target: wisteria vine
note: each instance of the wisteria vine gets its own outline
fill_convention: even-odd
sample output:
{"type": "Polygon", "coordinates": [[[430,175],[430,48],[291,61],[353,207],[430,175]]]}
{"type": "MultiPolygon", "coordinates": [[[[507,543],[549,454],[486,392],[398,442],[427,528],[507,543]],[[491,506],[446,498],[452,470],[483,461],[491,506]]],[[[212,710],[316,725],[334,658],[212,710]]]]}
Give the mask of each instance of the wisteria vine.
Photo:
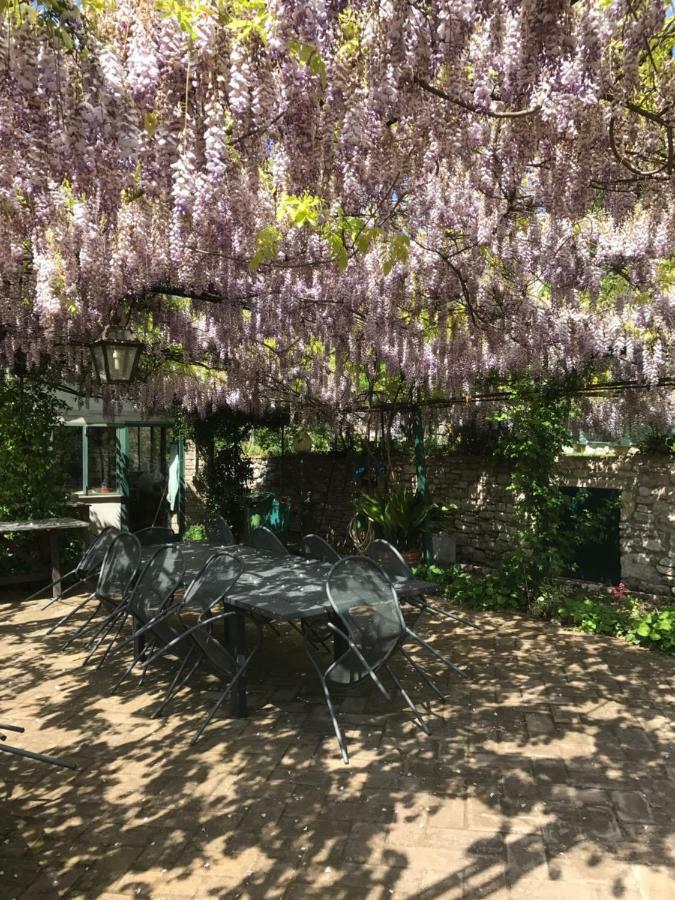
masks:
{"type": "Polygon", "coordinates": [[[62,0],[38,6],[1,2],[0,55],[0,365],[11,365],[19,350],[35,363],[46,355],[70,379],[88,387],[87,347],[108,321],[127,321],[146,335],[149,349],[147,379],[131,391],[145,407],[179,404],[200,410],[218,402],[253,409],[281,397],[345,408],[383,379],[399,378],[432,396],[466,396],[487,379],[591,372],[590,377],[651,387],[638,396],[647,415],[672,421],[675,254],[675,24],[665,3],[652,0],[423,0],[204,0],[87,0],[71,7],[62,0]]]}

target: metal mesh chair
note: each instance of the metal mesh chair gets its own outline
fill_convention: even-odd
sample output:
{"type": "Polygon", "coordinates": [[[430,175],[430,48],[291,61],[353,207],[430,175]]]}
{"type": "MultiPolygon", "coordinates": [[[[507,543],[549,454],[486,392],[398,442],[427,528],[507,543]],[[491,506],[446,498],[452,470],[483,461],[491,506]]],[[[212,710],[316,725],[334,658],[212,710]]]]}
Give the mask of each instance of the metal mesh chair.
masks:
{"type": "Polygon", "coordinates": [[[105,622],[106,628],[85,662],[91,658],[107,633],[117,625],[117,631],[98,664],[99,669],[117,642],[125,623],[131,618],[133,625],[133,635],[131,639],[138,648],[140,635],[149,629],[149,645],[140,652],[134,654],[134,659],[112,688],[113,692],[118,688],[139,662],[159,644],[165,644],[172,640],[179,632],[163,614],[183,578],[185,567],[183,555],[178,544],[169,544],[158,548],[145,564],[126,601],[118,605],[105,622]]]}
{"type": "Polygon", "coordinates": [[[341,557],[337,552],[325,539],[318,535],[314,534],[308,534],[303,537],[301,549],[303,556],[329,563],[336,563],[341,557]]]}
{"type": "Polygon", "coordinates": [[[379,670],[385,670],[422,729],[429,734],[429,729],[421,714],[389,664],[391,657],[399,651],[421,677],[442,698],[440,692],[422,669],[403,648],[404,641],[411,637],[454,670],[459,671],[450,661],[420,638],[407,626],[403,618],[395,591],[385,572],[373,561],[364,557],[345,557],[333,565],[326,582],[327,595],[334,613],[334,621],[329,626],[336,637],[335,660],[323,671],[313,654],[310,642],[305,640],[306,651],[320,679],[344,763],[349,761],[345,738],[337,719],[330,692],[330,686],[350,687],[359,684],[370,678],[386,699],[389,695],[378,675],[379,670]]]}
{"type": "Polygon", "coordinates": [[[413,574],[410,568],[396,547],[389,542],[383,539],[376,539],[371,542],[365,552],[365,556],[377,563],[390,577],[395,577],[412,578],[413,574]]]}
{"type": "Polygon", "coordinates": [[[65,616],[49,629],[48,634],[70,621],[71,617],[93,599],[97,601],[96,608],[83,625],[65,642],[64,649],[87,629],[100,609],[104,608],[111,609],[123,602],[140,563],[141,553],[141,545],[135,535],[125,532],[115,536],[107,550],[99,575],[96,589],[65,616]]]}
{"type": "Polygon", "coordinates": [[[228,546],[236,544],[233,532],[229,525],[221,515],[215,515],[208,518],[205,524],[207,539],[210,543],[222,546],[228,546]]]}
{"type": "Polygon", "coordinates": [[[62,589],[58,595],[50,600],[43,608],[44,610],[70,593],[77,587],[86,581],[98,575],[107,550],[114,539],[120,532],[118,528],[110,527],[105,529],[99,534],[85,551],[74,569],[64,575],[59,579],[34,593],[26,600],[31,600],[60,583],[62,585],[65,580],[73,576],[77,579],[68,588],[62,589]]]}
{"type": "MultiPolygon", "coordinates": [[[[396,547],[384,539],[377,539],[372,541],[366,550],[364,555],[376,562],[391,578],[414,578],[412,571],[396,547]]],[[[410,620],[409,624],[415,625],[424,614],[429,611],[443,618],[461,622],[479,630],[484,630],[475,622],[457,614],[446,611],[429,602],[423,594],[407,595],[404,601],[415,608],[416,613],[410,620]]]]}
{"type": "Polygon", "coordinates": [[[243,571],[242,562],[223,551],[211,556],[186,594],[181,609],[201,608],[202,614],[197,622],[171,641],[147,661],[148,666],[165,654],[175,652],[178,646],[187,642],[191,645],[164,701],[153,715],[159,715],[186,682],[197,667],[201,665],[218,676],[226,684],[190,743],[195,744],[245,671],[262,642],[262,631],[260,623],[251,618],[257,630],[257,642],[242,662],[236,659],[212,631],[212,625],[237,614],[231,609],[213,615],[213,608],[220,602],[226,602],[227,595],[243,571]],[[189,660],[191,664],[187,674],[183,674],[189,660]]]}
{"type": "Polygon", "coordinates": [[[140,542],[142,547],[157,546],[178,541],[178,536],[171,528],[156,526],[152,526],[133,532],[140,542]]]}
{"type": "Polygon", "coordinates": [[[250,545],[256,549],[266,552],[277,557],[282,557],[290,555],[288,549],[270,529],[265,526],[258,526],[251,531],[250,538],[250,545]]]}

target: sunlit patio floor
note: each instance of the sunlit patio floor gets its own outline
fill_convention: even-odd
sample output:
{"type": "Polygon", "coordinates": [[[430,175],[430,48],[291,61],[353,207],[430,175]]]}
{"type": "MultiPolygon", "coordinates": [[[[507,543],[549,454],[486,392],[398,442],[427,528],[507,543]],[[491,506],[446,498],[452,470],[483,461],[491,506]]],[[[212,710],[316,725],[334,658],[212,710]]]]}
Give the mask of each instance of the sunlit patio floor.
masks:
{"type": "MultiPolygon", "coordinates": [[[[67,757],[80,767],[73,773],[1,754],[0,897],[78,897],[409,898],[502,897],[648,900],[675,897],[675,756],[673,752],[674,660],[614,641],[560,631],[553,626],[515,617],[480,616],[481,623],[496,629],[482,633],[429,620],[419,630],[468,671],[467,682],[437,672],[448,699],[427,704],[431,738],[417,730],[400,700],[388,703],[372,694],[351,694],[339,704],[353,759],[348,767],[341,762],[319,691],[298,636],[286,629],[280,638],[269,632],[251,680],[251,716],[232,720],[226,709],[193,749],[188,739],[214,694],[207,678],[193,680],[165,719],[149,718],[169,676],[162,667],[142,687],[134,677],[114,696],[108,692],[123,662],[121,656],[99,671],[83,665],[83,643],[62,652],[62,637],[45,635],[48,626],[67,607],[11,602],[0,607],[0,645],[3,669],[0,720],[26,727],[25,735],[9,735],[8,743],[67,757]]],[[[408,673],[405,680],[418,698],[428,696],[408,673]]]]}

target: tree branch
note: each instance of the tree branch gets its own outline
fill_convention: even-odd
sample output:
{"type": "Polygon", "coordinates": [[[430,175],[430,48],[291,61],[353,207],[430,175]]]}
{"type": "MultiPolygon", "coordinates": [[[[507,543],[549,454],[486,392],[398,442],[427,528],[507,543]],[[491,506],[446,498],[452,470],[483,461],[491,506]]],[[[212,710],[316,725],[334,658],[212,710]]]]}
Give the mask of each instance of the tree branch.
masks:
{"type": "Polygon", "coordinates": [[[611,118],[609,128],[609,136],[610,148],[617,161],[632,173],[641,178],[648,178],[656,176],[664,172],[672,173],[675,154],[675,150],[673,138],[673,128],[670,126],[664,126],[666,131],[667,149],[665,162],[658,168],[648,171],[644,171],[639,169],[630,162],[617,148],[615,134],[615,117],[611,118]]]}
{"type": "Polygon", "coordinates": [[[419,77],[415,77],[414,82],[424,90],[433,95],[465,110],[476,114],[498,119],[506,119],[521,118],[535,114],[541,110],[540,104],[523,110],[513,110],[500,111],[488,109],[482,109],[469,102],[453,97],[442,90],[435,87],[419,77]]]}

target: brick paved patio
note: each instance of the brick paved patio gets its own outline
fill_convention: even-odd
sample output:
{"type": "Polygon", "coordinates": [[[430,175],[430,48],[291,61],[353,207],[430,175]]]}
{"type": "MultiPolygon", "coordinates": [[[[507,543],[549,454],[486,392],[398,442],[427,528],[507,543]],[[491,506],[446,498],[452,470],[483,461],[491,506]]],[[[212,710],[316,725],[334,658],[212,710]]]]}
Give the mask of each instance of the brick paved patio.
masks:
{"type": "Polygon", "coordinates": [[[63,606],[42,612],[32,603],[0,605],[0,645],[3,661],[1,719],[26,726],[26,733],[9,741],[29,749],[66,755],[81,767],[76,774],[2,756],[2,815],[0,819],[0,891],[2,897],[113,897],[374,898],[589,898],[673,898],[675,889],[673,710],[675,705],[674,661],[606,639],[594,639],[518,618],[483,617],[499,630],[484,634],[428,622],[422,632],[471,671],[468,683],[444,676],[447,703],[429,703],[432,738],[416,731],[402,705],[354,694],[340,704],[353,758],[350,767],[343,766],[309,666],[293,633],[269,637],[253,678],[252,714],[248,720],[218,719],[195,749],[188,748],[189,733],[206,709],[210,684],[198,679],[165,720],[151,720],[148,715],[167,680],[164,670],[142,688],[134,679],[114,697],[107,693],[120,664],[96,672],[82,666],[82,646],[61,653],[59,638],[44,633],[63,606]]]}

